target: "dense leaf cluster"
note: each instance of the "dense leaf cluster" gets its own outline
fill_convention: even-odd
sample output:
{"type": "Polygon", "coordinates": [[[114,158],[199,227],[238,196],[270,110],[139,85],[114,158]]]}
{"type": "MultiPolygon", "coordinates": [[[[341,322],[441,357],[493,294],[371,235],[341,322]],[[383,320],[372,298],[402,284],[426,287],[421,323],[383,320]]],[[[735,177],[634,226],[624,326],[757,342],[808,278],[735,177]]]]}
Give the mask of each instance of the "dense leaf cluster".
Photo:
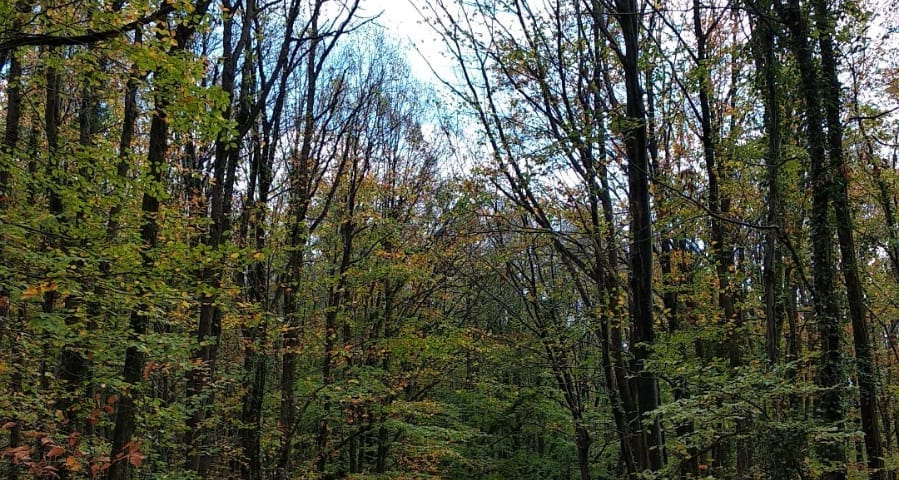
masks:
{"type": "Polygon", "coordinates": [[[470,479],[753,478],[894,479],[899,458],[897,394],[899,250],[895,47],[881,31],[896,15],[863,3],[786,0],[640,2],[633,0],[416,2],[456,69],[440,88],[420,82],[407,64],[404,49],[372,16],[374,2],[310,0],[10,1],[0,4],[0,385],[0,468],[5,478],[470,479]]]}

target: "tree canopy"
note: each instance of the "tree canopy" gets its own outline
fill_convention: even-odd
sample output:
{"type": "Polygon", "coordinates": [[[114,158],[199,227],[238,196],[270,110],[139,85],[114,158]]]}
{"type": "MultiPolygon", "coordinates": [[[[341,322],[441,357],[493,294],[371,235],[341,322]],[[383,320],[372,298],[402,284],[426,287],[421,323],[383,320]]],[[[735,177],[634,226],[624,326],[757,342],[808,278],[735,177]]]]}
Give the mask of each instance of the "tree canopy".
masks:
{"type": "Polygon", "coordinates": [[[422,24],[436,37],[452,70],[430,81],[407,62],[410,46],[381,24],[377,3],[365,0],[152,0],[128,2],[10,0],[0,3],[0,383],[0,469],[6,479],[559,479],[895,479],[899,464],[899,119],[898,6],[848,0],[675,0],[413,0],[422,24]]]}

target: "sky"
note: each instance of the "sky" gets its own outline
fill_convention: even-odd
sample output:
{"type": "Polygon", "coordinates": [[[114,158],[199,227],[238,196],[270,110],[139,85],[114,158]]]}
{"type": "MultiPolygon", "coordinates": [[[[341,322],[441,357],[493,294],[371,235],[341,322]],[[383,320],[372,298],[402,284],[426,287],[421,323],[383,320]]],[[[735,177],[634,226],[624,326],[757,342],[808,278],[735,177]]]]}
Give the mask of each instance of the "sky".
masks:
{"type": "Polygon", "coordinates": [[[409,44],[410,48],[406,52],[407,58],[413,71],[421,80],[429,82],[437,82],[428,63],[443,76],[449,75],[452,70],[451,63],[443,53],[443,46],[437,35],[423,19],[411,0],[362,0],[360,6],[365,9],[364,15],[372,15],[382,12],[377,22],[386,27],[394,38],[404,44],[409,44]]]}

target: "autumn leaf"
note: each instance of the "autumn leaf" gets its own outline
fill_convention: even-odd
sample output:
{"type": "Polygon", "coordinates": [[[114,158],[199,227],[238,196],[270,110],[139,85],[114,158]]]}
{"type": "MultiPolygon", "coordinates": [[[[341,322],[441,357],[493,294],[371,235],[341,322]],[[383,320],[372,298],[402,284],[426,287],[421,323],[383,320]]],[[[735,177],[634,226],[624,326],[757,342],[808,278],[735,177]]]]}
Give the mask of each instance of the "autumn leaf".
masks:
{"type": "Polygon", "coordinates": [[[26,289],[22,291],[21,296],[22,299],[27,299],[35,297],[41,294],[41,289],[36,285],[29,285],[26,289]]]}
{"type": "Polygon", "coordinates": [[[143,379],[147,379],[154,368],[155,366],[155,362],[151,361],[149,361],[145,366],[143,371],[142,373],[142,377],[143,379]]]}
{"type": "Polygon", "coordinates": [[[28,446],[23,445],[13,448],[9,448],[2,450],[2,457],[10,457],[13,463],[17,464],[30,459],[29,450],[28,446]]]}
{"type": "Polygon", "coordinates": [[[54,446],[48,451],[47,456],[49,458],[54,458],[59,456],[65,453],[65,449],[62,447],[58,446],[54,446]]]}
{"type": "Polygon", "coordinates": [[[140,467],[145,456],[141,452],[135,451],[128,454],[128,461],[133,467],[138,468],[140,467]]]}
{"type": "Polygon", "coordinates": [[[81,470],[81,465],[74,456],[68,456],[65,461],[65,465],[66,469],[72,472],[77,472],[81,470]]]}

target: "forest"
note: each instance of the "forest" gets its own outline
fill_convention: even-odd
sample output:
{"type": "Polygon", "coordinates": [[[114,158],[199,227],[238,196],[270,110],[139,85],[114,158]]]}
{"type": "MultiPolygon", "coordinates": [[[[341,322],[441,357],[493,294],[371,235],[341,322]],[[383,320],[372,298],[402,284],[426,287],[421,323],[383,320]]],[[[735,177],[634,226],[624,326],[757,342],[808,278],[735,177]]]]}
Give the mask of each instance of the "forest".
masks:
{"type": "Polygon", "coordinates": [[[0,0],[0,475],[4,480],[393,479],[573,480],[652,479],[896,480],[899,469],[899,20],[899,2],[853,0],[409,0],[442,53],[425,73],[409,66],[416,47],[381,21],[382,2],[362,0],[0,0]]]}

